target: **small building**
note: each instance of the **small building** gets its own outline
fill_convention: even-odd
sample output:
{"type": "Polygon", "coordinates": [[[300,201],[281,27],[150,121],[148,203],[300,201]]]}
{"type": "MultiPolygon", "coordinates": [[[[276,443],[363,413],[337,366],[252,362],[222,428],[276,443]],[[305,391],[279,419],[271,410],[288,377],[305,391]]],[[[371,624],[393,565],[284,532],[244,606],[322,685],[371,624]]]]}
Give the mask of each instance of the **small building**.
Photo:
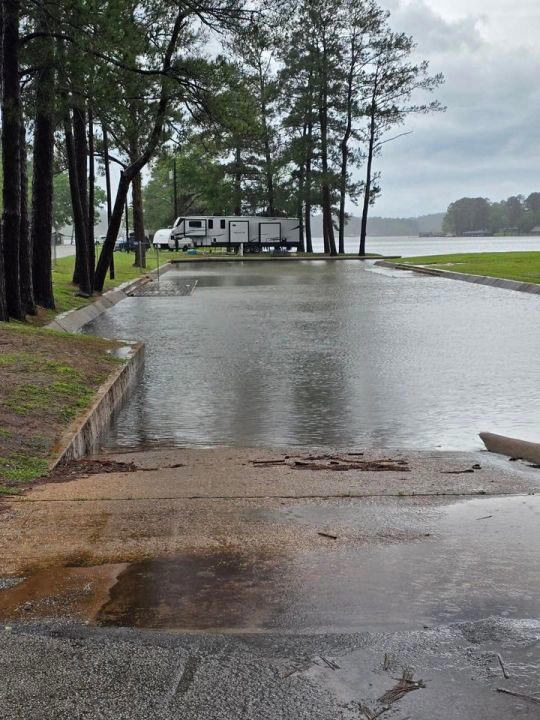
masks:
{"type": "Polygon", "coordinates": [[[533,227],[530,232],[529,234],[532,235],[540,235],[540,225],[536,225],[538,226],[533,227]]]}
{"type": "Polygon", "coordinates": [[[491,233],[486,229],[478,229],[480,230],[475,230],[467,231],[463,232],[462,236],[467,237],[486,237],[491,235],[491,233]]]}

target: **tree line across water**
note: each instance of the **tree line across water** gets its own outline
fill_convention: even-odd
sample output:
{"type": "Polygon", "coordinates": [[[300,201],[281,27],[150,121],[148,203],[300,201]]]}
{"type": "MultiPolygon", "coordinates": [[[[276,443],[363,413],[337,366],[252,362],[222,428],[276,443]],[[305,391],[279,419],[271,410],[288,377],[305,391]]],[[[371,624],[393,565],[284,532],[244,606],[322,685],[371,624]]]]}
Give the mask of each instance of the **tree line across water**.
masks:
{"type": "Polygon", "coordinates": [[[381,189],[375,161],[386,143],[404,134],[397,129],[410,114],[442,110],[440,104],[424,97],[442,83],[441,75],[430,75],[427,63],[417,59],[412,38],[391,28],[389,15],[372,0],[276,0],[268,5],[246,6],[243,0],[174,0],[3,0],[1,7],[2,214],[0,258],[0,321],[36,313],[36,305],[54,309],[50,248],[55,192],[69,192],[76,249],[73,283],[84,296],[102,290],[107,273],[112,272],[113,252],[130,191],[132,220],[136,241],[145,238],[145,213],[151,226],[158,212],[166,220],[176,213],[290,215],[300,218],[301,248],[312,252],[310,219],[314,209],[322,213],[325,252],[343,252],[347,201],[360,202],[362,212],[359,252],[364,253],[368,210],[381,189]],[[96,173],[106,175],[108,230],[98,258],[95,253],[94,220],[96,207],[100,202],[96,173]],[[112,197],[109,168],[114,163],[120,170],[118,188],[112,197]],[[176,172],[177,195],[171,199],[171,171],[176,172]],[[141,175],[149,164],[151,179],[144,188],[141,175]]]}
{"type": "Polygon", "coordinates": [[[522,195],[512,196],[504,200],[494,202],[482,197],[473,198],[465,197],[451,203],[443,219],[443,233],[456,235],[473,234],[479,232],[493,234],[528,234],[535,228],[540,228],[540,192],[533,192],[526,197],[522,195]]]}

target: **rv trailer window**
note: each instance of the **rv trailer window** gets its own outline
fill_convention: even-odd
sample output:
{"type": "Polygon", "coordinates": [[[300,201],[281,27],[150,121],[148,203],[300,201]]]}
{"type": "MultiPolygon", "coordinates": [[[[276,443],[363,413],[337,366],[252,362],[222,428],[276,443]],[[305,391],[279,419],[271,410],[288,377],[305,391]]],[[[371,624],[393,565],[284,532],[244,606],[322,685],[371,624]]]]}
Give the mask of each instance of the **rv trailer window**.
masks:
{"type": "Polygon", "coordinates": [[[202,226],[202,221],[198,220],[190,220],[189,223],[189,227],[196,228],[201,228],[202,226]]]}
{"type": "Polygon", "coordinates": [[[225,221],[226,220],[222,219],[220,221],[220,227],[221,229],[225,229],[225,221]]]}
{"type": "Polygon", "coordinates": [[[213,229],[213,219],[209,219],[208,222],[208,227],[209,229],[213,229]]]}

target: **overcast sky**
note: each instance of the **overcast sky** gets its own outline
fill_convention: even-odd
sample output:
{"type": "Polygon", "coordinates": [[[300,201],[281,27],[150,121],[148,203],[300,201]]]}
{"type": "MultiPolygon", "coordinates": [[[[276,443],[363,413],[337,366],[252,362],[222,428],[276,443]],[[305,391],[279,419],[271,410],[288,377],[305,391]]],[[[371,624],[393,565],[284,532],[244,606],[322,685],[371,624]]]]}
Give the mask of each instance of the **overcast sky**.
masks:
{"type": "Polygon", "coordinates": [[[482,196],[497,200],[510,195],[540,190],[540,45],[537,40],[540,29],[540,0],[381,0],[381,4],[392,12],[390,23],[393,29],[411,34],[417,43],[419,55],[429,60],[432,72],[442,72],[447,80],[435,95],[448,108],[446,113],[408,119],[406,128],[414,133],[386,145],[384,155],[378,162],[378,169],[382,171],[382,195],[372,210],[374,215],[393,216],[411,216],[444,210],[451,201],[463,196],[482,196]]]}

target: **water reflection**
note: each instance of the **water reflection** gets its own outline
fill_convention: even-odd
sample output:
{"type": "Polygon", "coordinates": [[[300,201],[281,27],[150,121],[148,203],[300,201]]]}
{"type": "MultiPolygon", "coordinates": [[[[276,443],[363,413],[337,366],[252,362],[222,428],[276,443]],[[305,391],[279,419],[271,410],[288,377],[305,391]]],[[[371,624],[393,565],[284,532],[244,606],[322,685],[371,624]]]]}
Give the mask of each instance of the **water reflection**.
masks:
{"type": "Polygon", "coordinates": [[[433,278],[406,274],[396,277],[368,272],[366,266],[353,262],[324,262],[194,266],[170,271],[166,280],[200,280],[192,297],[130,298],[105,313],[86,329],[108,336],[138,338],[147,342],[145,375],[138,392],[119,415],[110,443],[131,446],[143,443],[171,443],[181,445],[342,446],[395,446],[467,448],[479,447],[476,434],[483,429],[535,439],[540,419],[540,372],[538,362],[540,339],[533,331],[540,318],[538,297],[433,278]]]}

